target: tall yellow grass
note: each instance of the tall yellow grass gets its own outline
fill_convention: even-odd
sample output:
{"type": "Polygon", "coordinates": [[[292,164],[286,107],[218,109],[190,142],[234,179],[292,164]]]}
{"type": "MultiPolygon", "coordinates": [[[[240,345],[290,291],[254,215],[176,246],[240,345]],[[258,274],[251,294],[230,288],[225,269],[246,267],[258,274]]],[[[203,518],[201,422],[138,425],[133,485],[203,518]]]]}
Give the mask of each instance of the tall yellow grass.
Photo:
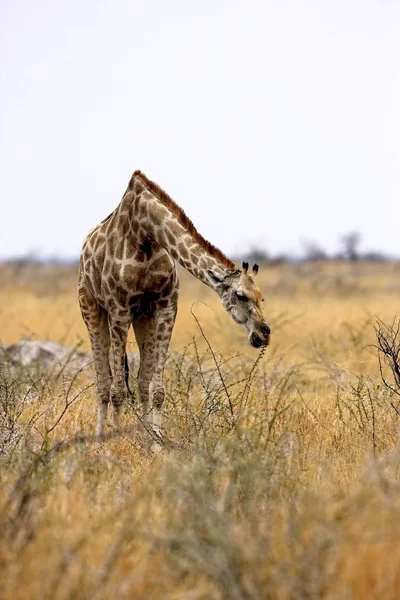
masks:
{"type": "MultiPolygon", "coordinates": [[[[246,334],[225,314],[216,295],[183,272],[181,276],[181,299],[166,372],[165,445],[157,455],[152,453],[135,408],[126,404],[121,435],[98,446],[93,439],[96,415],[93,374],[90,368],[72,380],[61,372],[5,374],[0,379],[1,521],[0,558],[0,597],[5,598],[37,598],[234,599],[398,599],[400,591],[400,489],[397,397],[382,384],[374,345],[376,317],[390,322],[399,314],[400,274],[399,265],[313,265],[263,267],[259,280],[265,296],[265,312],[272,329],[271,346],[261,355],[247,344],[246,334]]],[[[77,307],[74,269],[25,269],[1,273],[0,341],[7,345],[23,338],[48,339],[89,350],[87,334],[77,307]]],[[[135,350],[134,337],[130,337],[129,350],[135,350]]]]}

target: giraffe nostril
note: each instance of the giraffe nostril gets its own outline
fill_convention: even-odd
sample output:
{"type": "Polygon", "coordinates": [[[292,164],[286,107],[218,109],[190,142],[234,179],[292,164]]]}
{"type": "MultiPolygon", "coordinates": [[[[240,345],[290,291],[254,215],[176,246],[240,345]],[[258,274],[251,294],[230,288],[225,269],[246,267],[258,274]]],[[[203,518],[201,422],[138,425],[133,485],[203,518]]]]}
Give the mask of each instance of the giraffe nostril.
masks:
{"type": "Polygon", "coordinates": [[[261,331],[263,334],[264,335],[270,335],[271,331],[269,326],[265,324],[261,327],[261,331]]]}

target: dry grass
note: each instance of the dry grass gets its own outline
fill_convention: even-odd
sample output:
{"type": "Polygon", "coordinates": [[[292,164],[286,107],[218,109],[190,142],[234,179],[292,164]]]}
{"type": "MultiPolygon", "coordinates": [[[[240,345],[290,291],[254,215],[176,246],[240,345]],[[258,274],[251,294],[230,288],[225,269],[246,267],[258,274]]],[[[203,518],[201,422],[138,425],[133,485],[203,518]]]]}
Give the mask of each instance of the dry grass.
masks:
{"type": "MultiPolygon", "coordinates": [[[[397,395],[382,385],[374,344],[376,317],[390,323],[399,310],[400,272],[397,264],[383,265],[309,265],[263,269],[260,275],[267,313],[273,331],[272,344],[262,357],[247,345],[245,334],[222,312],[218,298],[203,285],[183,274],[180,306],[166,371],[165,446],[156,456],[150,452],[134,408],[126,406],[122,435],[97,446],[93,439],[96,410],[91,372],[80,374],[72,381],[64,376],[22,373],[18,378],[0,377],[1,525],[0,554],[0,597],[5,598],[117,598],[189,600],[212,599],[398,599],[400,584],[400,459],[398,437],[400,420],[397,395]],[[216,356],[217,365],[191,313],[192,307],[216,356]],[[68,411],[57,422],[68,402],[68,411]]],[[[2,272],[0,317],[2,343],[12,343],[25,336],[89,348],[86,331],[79,315],[72,270],[2,272]]]]}

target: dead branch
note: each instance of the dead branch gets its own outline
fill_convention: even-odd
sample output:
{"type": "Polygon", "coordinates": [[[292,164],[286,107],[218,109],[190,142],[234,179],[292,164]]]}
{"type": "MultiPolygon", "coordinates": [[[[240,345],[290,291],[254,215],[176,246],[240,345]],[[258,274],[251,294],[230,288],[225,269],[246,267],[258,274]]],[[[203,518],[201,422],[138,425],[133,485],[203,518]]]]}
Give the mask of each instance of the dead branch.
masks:
{"type": "Polygon", "coordinates": [[[377,349],[380,372],[382,380],[385,386],[394,393],[400,396],[400,320],[395,318],[391,324],[387,324],[378,318],[375,330],[378,344],[373,346],[377,349]],[[389,366],[392,376],[393,381],[389,381],[385,372],[384,365],[389,366]]]}

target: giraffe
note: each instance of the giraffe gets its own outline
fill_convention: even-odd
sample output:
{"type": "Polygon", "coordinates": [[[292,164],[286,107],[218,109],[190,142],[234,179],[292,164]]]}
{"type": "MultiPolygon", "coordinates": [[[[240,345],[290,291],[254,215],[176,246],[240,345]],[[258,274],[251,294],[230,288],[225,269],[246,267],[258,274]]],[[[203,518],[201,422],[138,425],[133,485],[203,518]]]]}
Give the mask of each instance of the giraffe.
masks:
{"type": "Polygon", "coordinates": [[[140,354],[138,377],[139,398],[146,424],[156,433],[161,431],[162,419],[161,411],[165,396],[163,379],[165,362],[176,316],[179,286],[176,267],[177,262],[218,294],[225,309],[236,322],[247,330],[250,344],[257,348],[269,343],[270,329],[263,316],[260,291],[255,280],[259,265],[255,265],[250,272],[248,263],[243,263],[241,270],[217,248],[201,236],[185,213],[158,185],[151,181],[141,171],[134,171],[121,202],[113,212],[87,235],[82,247],[78,281],[78,295],[82,316],[88,330],[95,365],[98,408],[96,436],[99,442],[103,441],[109,401],[113,406],[113,428],[118,431],[121,406],[127,395],[126,358],[126,345],[129,327],[133,327],[140,354]],[[112,348],[112,372],[110,366],[110,348],[112,348]]]}

